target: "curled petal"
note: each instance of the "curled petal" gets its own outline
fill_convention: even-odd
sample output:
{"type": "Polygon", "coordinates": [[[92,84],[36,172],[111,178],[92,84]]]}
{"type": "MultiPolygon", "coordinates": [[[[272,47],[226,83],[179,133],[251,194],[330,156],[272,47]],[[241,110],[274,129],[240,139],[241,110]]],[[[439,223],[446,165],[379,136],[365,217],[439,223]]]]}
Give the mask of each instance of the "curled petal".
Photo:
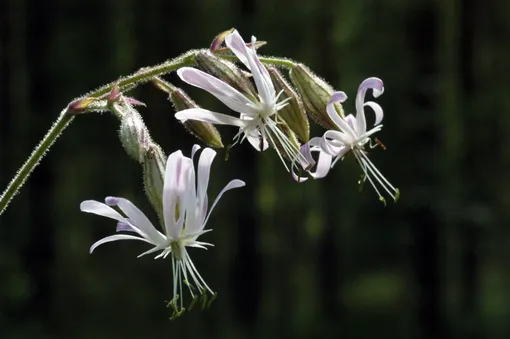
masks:
{"type": "Polygon", "coordinates": [[[371,77],[364,80],[359,86],[357,95],[356,100],[356,113],[357,129],[359,134],[364,134],[366,131],[366,121],[363,108],[364,104],[366,91],[369,89],[373,89],[373,96],[376,97],[380,96],[384,91],[383,83],[381,79],[375,77],[371,77]]]}
{"type": "MultiPolygon", "coordinates": [[[[315,171],[309,170],[308,172],[312,178],[317,179],[325,177],[331,168],[332,156],[322,151],[323,138],[316,137],[313,138],[306,144],[301,147],[301,152],[310,163],[312,166],[316,165],[315,171]],[[313,159],[312,152],[319,152],[319,156],[317,162],[313,159]]],[[[299,182],[303,182],[309,179],[305,177],[298,177],[293,171],[292,175],[295,180],[299,182]]]]}
{"type": "Polygon", "coordinates": [[[330,118],[337,126],[340,129],[344,132],[354,137],[356,134],[356,132],[337,112],[334,105],[337,102],[342,102],[341,99],[346,99],[347,97],[344,92],[335,92],[332,97],[326,108],[328,115],[330,118]]]}
{"type": "Polygon", "coordinates": [[[339,91],[333,93],[329,102],[328,101],[328,106],[329,104],[338,103],[336,102],[342,103],[347,100],[347,96],[344,91],[339,91]]]}
{"type": "Polygon", "coordinates": [[[331,168],[332,156],[322,151],[319,151],[319,157],[317,162],[317,166],[315,172],[309,171],[310,175],[315,179],[317,179],[325,177],[331,168]]]}
{"type": "Polygon", "coordinates": [[[228,107],[237,112],[254,115],[258,112],[250,106],[251,100],[234,88],[225,82],[200,70],[190,67],[183,67],[178,70],[177,73],[181,79],[189,84],[207,91],[221,101],[228,107]]]}
{"type": "Polygon", "coordinates": [[[370,101],[365,103],[364,102],[364,106],[368,106],[371,107],[375,114],[375,121],[374,126],[378,125],[383,119],[383,110],[381,106],[374,102],[370,101]]]}
{"type": "Polygon", "coordinates": [[[211,123],[213,124],[230,125],[241,127],[246,127],[247,121],[227,115],[199,108],[191,108],[193,109],[188,109],[177,112],[175,115],[176,118],[181,121],[192,120],[196,120],[211,123]]]}
{"type": "Polygon", "coordinates": [[[314,139],[318,139],[317,138],[313,138],[308,142],[304,144],[300,147],[300,152],[304,157],[308,164],[308,165],[313,167],[315,165],[315,161],[312,156],[311,147],[314,144],[311,144],[314,139]]]}

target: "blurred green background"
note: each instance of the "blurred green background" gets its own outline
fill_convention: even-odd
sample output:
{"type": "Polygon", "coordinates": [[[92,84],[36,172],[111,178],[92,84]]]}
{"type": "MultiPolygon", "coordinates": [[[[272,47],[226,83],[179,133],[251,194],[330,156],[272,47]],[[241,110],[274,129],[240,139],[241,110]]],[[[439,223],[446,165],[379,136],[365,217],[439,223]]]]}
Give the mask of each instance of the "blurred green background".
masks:
{"type": "MultiPolygon", "coordinates": [[[[510,1],[341,0],[261,1],[210,0],[166,1],[108,0],[3,0],[0,5],[0,189],[4,188],[63,108],[73,98],[143,66],[156,64],[190,49],[208,47],[215,34],[235,26],[247,40],[252,34],[268,42],[259,53],[288,57],[304,63],[350,97],[345,108],[352,113],[358,84],[369,75],[384,79],[386,92],[377,100],[385,110],[384,129],[378,135],[388,150],[373,150],[370,158],[402,193],[400,201],[385,208],[368,185],[358,194],[359,169],[352,159],[337,165],[326,179],[295,184],[272,151],[258,154],[246,143],[235,147],[226,163],[222,149],[213,166],[210,199],[233,177],[247,181],[247,187],[227,193],[207,224],[215,230],[202,238],[217,245],[207,251],[191,249],[191,256],[205,279],[220,295],[206,312],[194,311],[171,323],[164,301],[172,295],[171,261],[135,257],[148,248],[144,243],[122,242],[104,246],[90,256],[87,249],[96,240],[114,232],[115,222],[79,212],[80,201],[114,195],[130,198],[155,222],[155,217],[142,191],[141,168],[124,153],[117,136],[118,121],[109,114],[80,115],[65,132],[0,220],[0,338],[7,338],[265,338],[510,338],[510,179],[510,132],[510,1]]],[[[133,94],[149,106],[140,110],[155,140],[169,153],[180,148],[188,155],[195,140],[175,121],[166,95],[147,84],[133,94]]],[[[214,110],[226,109],[208,93],[188,90],[201,105],[214,110]]],[[[235,133],[235,128],[220,128],[226,144],[235,133]]],[[[321,135],[324,130],[314,125],[312,135],[321,135]]],[[[167,78],[189,90],[174,75],[167,78]]]]}

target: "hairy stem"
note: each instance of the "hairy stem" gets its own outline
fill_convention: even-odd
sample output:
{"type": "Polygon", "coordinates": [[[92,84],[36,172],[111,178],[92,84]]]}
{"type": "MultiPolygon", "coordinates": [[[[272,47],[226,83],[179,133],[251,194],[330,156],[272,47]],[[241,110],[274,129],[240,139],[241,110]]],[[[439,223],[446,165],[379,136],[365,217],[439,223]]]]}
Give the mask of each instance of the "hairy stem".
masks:
{"type": "MultiPolygon", "coordinates": [[[[70,114],[67,106],[60,114],[58,118],[44,137],[31,154],[28,159],[19,170],[0,197],[0,215],[3,214],[12,198],[17,194],[22,186],[47,152],[64,130],[74,119],[74,115],[70,114]]],[[[121,79],[118,82],[120,91],[131,90],[140,84],[149,81],[153,78],[170,72],[184,66],[192,65],[194,62],[194,57],[197,51],[191,51],[177,58],[152,67],[146,67],[131,75],[121,79]]],[[[92,97],[102,99],[106,98],[117,81],[115,81],[101,87],[79,98],[92,97]]]]}
{"type": "MultiPolygon", "coordinates": [[[[281,66],[289,68],[293,68],[298,64],[294,61],[286,58],[268,57],[262,56],[258,56],[259,59],[262,63],[272,65],[281,66]]],[[[225,54],[219,54],[218,56],[222,58],[227,60],[236,61],[238,60],[236,56],[235,55],[225,54]]]]}

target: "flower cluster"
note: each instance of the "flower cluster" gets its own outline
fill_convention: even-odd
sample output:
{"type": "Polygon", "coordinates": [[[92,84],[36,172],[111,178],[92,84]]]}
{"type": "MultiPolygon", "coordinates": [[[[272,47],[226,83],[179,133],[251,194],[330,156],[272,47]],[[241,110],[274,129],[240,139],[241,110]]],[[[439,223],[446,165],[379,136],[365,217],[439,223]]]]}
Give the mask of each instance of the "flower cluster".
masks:
{"type": "MultiPolygon", "coordinates": [[[[253,38],[247,44],[235,29],[217,35],[209,50],[202,50],[189,54],[194,60],[194,67],[182,66],[177,69],[177,74],[183,82],[207,91],[237,115],[215,112],[198,106],[183,90],[154,75],[150,80],[161,90],[167,92],[176,110],[175,117],[192,133],[211,147],[223,147],[220,135],[213,125],[230,125],[239,129],[229,147],[247,140],[259,152],[274,149],[285,168],[297,182],[305,182],[310,177],[316,179],[325,177],[337,162],[350,154],[361,167],[362,177],[360,184],[368,180],[382,201],[384,192],[396,202],[400,192],[381,173],[369,158],[368,151],[378,145],[384,147],[373,135],[382,130],[383,108],[373,101],[365,101],[366,92],[371,90],[375,99],[384,92],[383,82],[375,77],[364,80],[359,87],[355,103],[356,114],[344,115],[343,104],[348,96],[343,92],[335,92],[331,86],[311,72],[306,66],[284,59],[258,57],[257,48],[264,44],[253,38]],[[327,130],[322,136],[309,138],[308,115],[327,130]],[[367,128],[365,109],[373,110],[375,117],[374,127],[367,128]],[[286,78],[280,70],[286,67],[289,72],[286,78]],[[245,66],[243,70],[235,61],[245,66]]],[[[155,144],[134,105],[139,105],[139,101],[123,96],[116,84],[107,100],[89,96],[72,103],[69,110],[75,114],[96,110],[110,110],[121,120],[120,137],[126,152],[144,166],[144,185],[149,199],[160,219],[162,231],[158,230],[144,213],[128,200],[120,197],[107,197],[104,203],[93,200],[82,201],[81,211],[117,220],[116,234],[105,237],[92,245],[90,252],[105,243],[120,240],[139,240],[154,246],[138,257],[157,252],[156,258],[171,257],[173,276],[173,296],[169,304],[177,317],[184,311],[183,290],[188,289],[194,302],[201,297],[203,305],[207,305],[207,297],[216,295],[199,273],[188,252],[191,247],[204,249],[212,244],[198,241],[199,237],[211,229],[204,229],[212,211],[225,191],[246,185],[242,180],[234,179],[226,185],[209,208],[207,192],[211,166],[217,152],[207,147],[201,153],[196,171],[193,159],[200,147],[195,144],[189,158],[184,156],[181,151],[174,152],[166,158],[160,146],[155,144]]]]}

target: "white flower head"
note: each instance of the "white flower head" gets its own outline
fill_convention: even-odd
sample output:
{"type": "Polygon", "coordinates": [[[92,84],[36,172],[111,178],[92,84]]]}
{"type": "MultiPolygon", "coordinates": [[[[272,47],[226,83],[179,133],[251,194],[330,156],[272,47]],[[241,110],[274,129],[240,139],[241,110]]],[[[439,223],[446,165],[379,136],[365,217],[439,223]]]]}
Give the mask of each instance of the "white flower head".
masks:
{"type": "Polygon", "coordinates": [[[208,198],[207,191],[211,165],[216,153],[213,149],[206,148],[201,152],[196,176],[193,161],[193,156],[200,147],[196,144],[192,150],[191,158],[183,156],[182,151],[176,151],[169,156],[167,161],[164,181],[163,196],[164,234],[157,230],[145,215],[133,204],[127,199],[115,197],[109,197],[105,199],[106,204],[92,200],[83,201],[80,206],[81,211],[95,214],[117,220],[117,232],[130,232],[136,235],[124,234],[117,234],[105,237],[92,245],[90,249],[91,254],[100,245],[109,242],[120,240],[138,240],[153,244],[153,248],[139,255],[138,257],[155,252],[162,251],[154,258],[166,258],[170,253],[172,257],[173,279],[173,298],[171,302],[177,315],[183,310],[183,284],[188,288],[193,298],[213,292],[199,274],[187,251],[187,247],[205,248],[212,245],[208,243],[197,241],[198,237],[209,230],[203,230],[212,211],[223,194],[230,189],[241,187],[245,185],[243,181],[236,179],[229,182],[218,195],[208,212],[208,198]],[[180,295],[180,308],[175,304],[180,295]],[[117,212],[112,206],[116,206],[122,213],[117,212]]]}
{"type": "MultiPolygon", "coordinates": [[[[338,129],[326,131],[322,138],[313,138],[306,144],[302,146],[301,151],[311,164],[315,162],[310,154],[314,151],[320,152],[315,172],[309,172],[313,178],[321,178],[325,176],[338,160],[343,158],[350,150],[363,170],[362,184],[367,178],[379,196],[380,201],[386,202],[376,185],[378,185],[396,201],[399,196],[399,190],[392,185],[381,173],[369,159],[365,147],[367,143],[371,149],[378,144],[372,145],[371,136],[382,129],[383,110],[379,104],[371,101],[365,102],[365,95],[368,89],[372,89],[375,99],[384,92],[383,80],[373,77],[364,80],[359,87],[356,99],[356,117],[350,114],[345,117],[340,116],[334,107],[334,103],[342,103],[348,98],[344,92],[334,92],[327,106],[327,113],[338,129]],[[364,109],[368,105],[375,113],[374,127],[368,130],[364,109]]],[[[299,182],[307,179],[294,176],[299,182]]]]}
{"type": "Polygon", "coordinates": [[[252,36],[252,43],[251,48],[248,47],[238,32],[235,30],[225,38],[226,45],[250,71],[258,92],[255,98],[250,98],[245,95],[225,82],[200,70],[190,67],[182,67],[176,72],[182,80],[191,85],[202,89],[213,95],[231,109],[241,114],[239,118],[228,115],[199,108],[193,108],[180,111],[175,114],[176,118],[182,121],[195,120],[217,124],[238,126],[240,130],[234,139],[234,144],[246,138],[256,150],[263,151],[267,149],[270,143],[273,145],[280,144],[284,154],[282,155],[277,146],[275,149],[288,172],[289,168],[284,160],[285,155],[293,165],[297,161],[307,167],[306,158],[300,153],[298,148],[278,126],[276,117],[279,110],[287,104],[287,99],[279,102],[279,97],[282,92],[277,94],[269,73],[256,54],[255,45],[256,38],[252,36]]]}

